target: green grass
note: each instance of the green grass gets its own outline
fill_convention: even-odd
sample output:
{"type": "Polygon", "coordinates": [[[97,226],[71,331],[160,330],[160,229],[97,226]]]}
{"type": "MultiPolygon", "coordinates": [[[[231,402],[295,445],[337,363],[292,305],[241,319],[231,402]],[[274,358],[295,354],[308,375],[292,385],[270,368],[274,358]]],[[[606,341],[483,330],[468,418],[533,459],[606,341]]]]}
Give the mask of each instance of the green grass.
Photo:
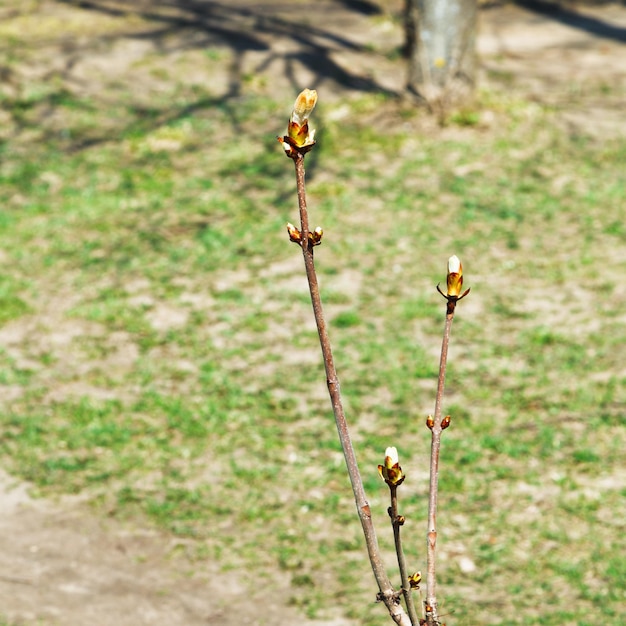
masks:
{"type": "MultiPolygon", "coordinates": [[[[253,571],[255,580],[270,578],[277,569],[290,574],[293,604],[314,618],[336,603],[360,624],[380,624],[384,610],[372,602],[375,593],[333,423],[298,249],[287,241],[284,223],[297,220],[292,168],[273,137],[283,131],[285,102],[249,95],[233,103],[214,101],[211,92],[172,85],[149,109],[125,93],[114,106],[38,85],[9,104],[15,122],[37,130],[36,141],[4,140],[0,178],[3,272],[0,282],[0,390],[4,389],[0,445],[6,468],[35,484],[40,495],[81,491],[111,515],[132,516],[197,541],[197,555],[218,560],[225,571],[253,571]],[[66,123],[63,133],[37,116],[42,105],[53,106],[66,123]],[[107,141],[103,128],[116,130],[116,141],[107,141]]],[[[623,621],[623,456],[626,377],[623,370],[624,250],[626,143],[569,137],[551,113],[519,100],[498,112],[498,126],[485,132],[466,111],[443,132],[422,134],[420,116],[382,98],[364,97],[344,104],[360,114],[345,122],[325,121],[330,106],[322,99],[313,120],[320,130],[319,145],[308,159],[309,202],[314,226],[323,225],[326,236],[315,253],[348,414],[383,549],[393,564],[385,488],[375,472],[387,445],[397,444],[408,479],[401,489],[409,567],[423,570],[428,441],[424,420],[432,409],[445,304],[435,290],[451,253],[462,258],[471,295],[460,304],[454,326],[445,410],[454,420],[443,441],[440,507],[441,593],[450,624],[500,623],[588,625],[593,614],[606,625],[623,621]],[[403,126],[366,121],[381,107],[403,126]],[[463,554],[477,565],[469,576],[458,568],[463,554]]]]}

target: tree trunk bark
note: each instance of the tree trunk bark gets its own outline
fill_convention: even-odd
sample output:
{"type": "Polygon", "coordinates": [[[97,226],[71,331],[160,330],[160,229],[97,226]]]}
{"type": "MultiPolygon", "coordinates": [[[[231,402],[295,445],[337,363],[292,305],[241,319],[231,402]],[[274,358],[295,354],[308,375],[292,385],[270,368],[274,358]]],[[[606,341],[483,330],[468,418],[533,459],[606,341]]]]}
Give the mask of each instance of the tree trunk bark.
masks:
{"type": "Polygon", "coordinates": [[[443,115],[450,107],[459,105],[471,98],[476,83],[476,58],[475,47],[477,23],[477,0],[405,0],[405,31],[406,45],[405,49],[408,61],[408,76],[407,87],[410,92],[416,95],[435,111],[443,115]]]}

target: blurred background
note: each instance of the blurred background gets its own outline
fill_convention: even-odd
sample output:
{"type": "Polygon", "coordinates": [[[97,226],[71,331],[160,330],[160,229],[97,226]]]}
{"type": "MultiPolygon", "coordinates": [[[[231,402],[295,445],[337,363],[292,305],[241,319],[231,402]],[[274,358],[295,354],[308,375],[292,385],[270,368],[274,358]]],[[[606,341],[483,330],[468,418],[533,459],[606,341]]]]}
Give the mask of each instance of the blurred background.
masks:
{"type": "Polygon", "coordinates": [[[444,410],[453,420],[443,439],[439,511],[440,607],[447,624],[622,625],[624,614],[626,345],[626,6],[615,3],[494,2],[479,6],[474,97],[433,115],[408,92],[403,1],[278,2],[6,0],[0,7],[0,439],[4,518],[0,543],[0,625],[209,624],[368,626],[389,621],[375,588],[334,425],[300,251],[288,241],[284,224],[298,220],[293,167],[279,145],[298,91],[317,88],[320,100],[311,118],[318,143],[306,160],[311,225],[325,228],[316,260],[349,422],[381,545],[397,586],[386,487],[376,472],[387,446],[396,445],[407,478],[399,492],[410,571],[424,570],[430,434],[423,423],[433,409],[445,303],[436,291],[452,253],[461,257],[471,294],[459,305],[453,329],[444,410]]]}

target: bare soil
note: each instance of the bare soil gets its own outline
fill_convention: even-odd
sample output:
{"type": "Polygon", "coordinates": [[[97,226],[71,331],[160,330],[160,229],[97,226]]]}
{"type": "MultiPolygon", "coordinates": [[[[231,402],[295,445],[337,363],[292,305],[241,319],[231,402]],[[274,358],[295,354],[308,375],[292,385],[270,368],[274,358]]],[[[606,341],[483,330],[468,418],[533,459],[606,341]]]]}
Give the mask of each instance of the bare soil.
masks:
{"type": "MultiPolygon", "coordinates": [[[[256,588],[250,584],[245,572],[231,572],[228,576],[219,573],[219,564],[203,561],[199,563],[188,558],[184,541],[151,529],[96,516],[79,500],[68,498],[55,502],[30,498],[27,485],[17,483],[5,474],[0,473],[0,503],[3,513],[0,523],[0,612],[13,624],[37,624],[71,626],[133,626],[159,624],[196,626],[241,624],[286,626],[294,624],[313,624],[286,605],[286,598],[294,595],[287,587],[281,588],[279,575],[269,586],[260,581],[256,588]]],[[[316,625],[340,626],[349,622],[338,619],[331,622],[315,621],[316,625]]]]}
{"type": "MultiPolygon", "coordinates": [[[[190,561],[184,542],[149,528],[95,514],[86,503],[72,497],[49,502],[29,496],[29,488],[0,473],[0,613],[12,624],[127,626],[158,624],[193,626],[203,624],[237,625],[350,624],[345,619],[311,622],[287,604],[291,591],[279,571],[270,583],[254,581],[246,571],[220,575],[218,563],[190,561]]],[[[85,39],[41,36],[41,50],[48,50],[23,71],[42,76],[57,70],[73,89],[95,94],[114,81],[127,79],[131,68],[144,61],[153,69],[155,53],[168,53],[171,63],[194,47],[224,49],[209,70],[213,88],[227,96],[244,89],[242,76],[251,76],[251,88],[273,92],[283,87],[312,86],[339,96],[362,90],[400,92],[405,78],[396,60],[362,50],[374,41],[382,51],[401,44],[400,2],[371,3],[248,3],[236,0],[224,5],[207,2],[202,18],[211,28],[189,27],[183,37],[172,25],[193,19],[185,3],[137,2],[131,12],[125,2],[40,2],[37,11],[58,17],[60,23],[84,22],[85,39]],[[95,43],[90,32],[110,33],[95,43]],[[145,23],[153,23],[154,31],[146,36],[145,23]]],[[[481,58],[482,85],[509,85],[510,90],[562,108],[562,120],[573,130],[604,137],[626,132],[623,103],[626,72],[626,6],[615,4],[592,6],[565,5],[557,12],[547,5],[533,2],[527,9],[514,5],[483,7],[478,45],[481,58]]],[[[0,8],[1,17],[18,21],[24,5],[14,1],[15,10],[0,8]]],[[[190,82],[207,80],[206,69],[196,74],[190,63],[186,77],[190,82]]],[[[147,70],[143,75],[147,92],[155,76],[147,70]]]]}

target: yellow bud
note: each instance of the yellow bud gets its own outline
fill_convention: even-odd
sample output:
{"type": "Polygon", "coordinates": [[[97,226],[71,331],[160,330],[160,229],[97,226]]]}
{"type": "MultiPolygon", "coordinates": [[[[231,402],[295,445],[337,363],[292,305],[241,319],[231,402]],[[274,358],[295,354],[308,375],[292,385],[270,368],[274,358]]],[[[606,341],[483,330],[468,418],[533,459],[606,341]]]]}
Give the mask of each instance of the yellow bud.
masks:
{"type": "Polygon", "coordinates": [[[460,297],[463,283],[463,275],[462,264],[458,257],[455,255],[450,258],[448,262],[447,285],[447,295],[450,297],[460,297]]]}
{"type": "MultiPolygon", "coordinates": [[[[306,153],[315,143],[315,130],[309,127],[308,118],[315,106],[317,101],[317,91],[305,88],[297,97],[288,125],[287,137],[282,139],[294,148],[299,149],[303,149],[306,153]]],[[[288,156],[292,156],[291,150],[286,150],[288,156]]]]}
{"type": "Polygon", "coordinates": [[[399,464],[397,449],[394,447],[388,447],[385,452],[385,456],[384,465],[379,465],[378,470],[381,477],[391,486],[398,486],[404,481],[405,476],[399,464]]]}
{"type": "Polygon", "coordinates": [[[315,246],[320,245],[323,235],[323,230],[321,227],[317,227],[312,233],[309,233],[309,237],[312,245],[315,246]]]}
{"type": "Polygon", "coordinates": [[[309,130],[308,121],[305,121],[304,124],[300,125],[296,122],[290,121],[288,125],[288,135],[289,137],[297,147],[302,147],[312,142],[314,135],[314,130],[313,132],[313,136],[309,130]]]}
{"type": "Polygon", "coordinates": [[[420,584],[422,579],[421,574],[422,573],[418,571],[411,575],[408,580],[409,580],[410,586],[413,590],[419,588],[419,584],[420,584]]]}
{"type": "Polygon", "coordinates": [[[299,230],[292,224],[291,223],[287,223],[287,229],[290,240],[297,243],[301,243],[301,234],[299,230]]]}

